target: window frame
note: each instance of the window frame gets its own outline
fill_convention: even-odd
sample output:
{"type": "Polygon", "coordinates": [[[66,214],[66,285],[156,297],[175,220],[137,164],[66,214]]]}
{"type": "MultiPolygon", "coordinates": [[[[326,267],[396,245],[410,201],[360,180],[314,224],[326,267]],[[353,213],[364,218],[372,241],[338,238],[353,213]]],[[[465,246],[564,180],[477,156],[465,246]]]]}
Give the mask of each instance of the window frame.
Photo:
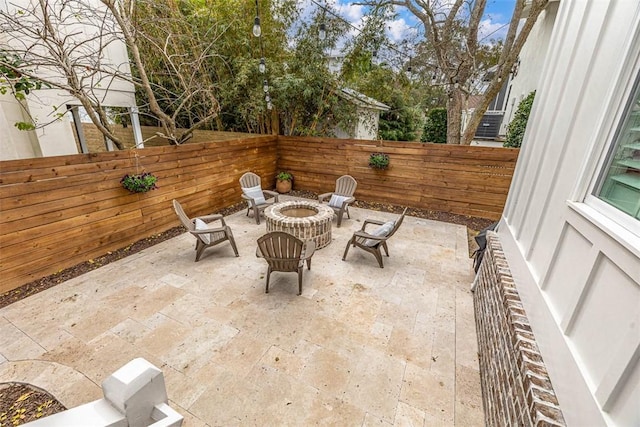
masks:
{"type": "MultiPolygon", "coordinates": [[[[635,247],[640,239],[640,220],[602,200],[596,195],[606,178],[610,165],[610,160],[616,149],[620,137],[627,123],[630,110],[634,102],[640,94],[640,49],[635,47],[628,52],[630,60],[622,66],[616,84],[608,98],[610,108],[607,108],[592,142],[591,149],[594,155],[589,158],[583,166],[582,173],[583,178],[571,197],[567,202],[570,207],[609,235],[613,232],[615,240],[626,243],[625,246],[635,247]]],[[[640,42],[640,26],[633,39],[640,42]]]]}
{"type": "MultiPolygon", "coordinates": [[[[623,139],[627,134],[633,112],[634,105],[640,104],[640,71],[638,71],[633,85],[628,95],[618,119],[612,135],[608,142],[605,146],[598,166],[594,171],[593,179],[585,198],[585,202],[591,205],[603,213],[610,217],[618,217],[620,214],[619,222],[623,225],[629,221],[628,227],[633,231],[632,223],[640,224],[640,218],[637,218],[603,199],[602,193],[611,170],[614,166],[615,157],[620,149],[623,139]]],[[[640,189],[638,193],[640,199],[640,189]]]]}

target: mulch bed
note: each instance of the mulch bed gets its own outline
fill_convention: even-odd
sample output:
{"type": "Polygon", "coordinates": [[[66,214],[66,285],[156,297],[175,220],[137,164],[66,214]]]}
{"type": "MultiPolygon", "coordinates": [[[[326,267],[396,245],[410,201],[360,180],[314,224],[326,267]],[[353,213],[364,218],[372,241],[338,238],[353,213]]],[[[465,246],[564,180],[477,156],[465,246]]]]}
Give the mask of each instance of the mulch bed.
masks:
{"type": "MultiPolygon", "coordinates": [[[[25,298],[114,261],[118,260],[186,232],[185,227],[179,226],[138,241],[126,247],[87,261],[34,281],[0,295],[0,308],[4,307],[25,298]]],[[[17,426],[44,416],[51,415],[66,409],[53,397],[44,391],[29,385],[14,383],[0,383],[0,427],[9,426],[17,426]]],[[[468,228],[470,255],[475,244],[473,238],[478,231],[492,224],[492,220],[443,212],[409,208],[407,214],[415,217],[463,225],[468,228]]],[[[366,209],[402,214],[404,207],[396,205],[357,200],[353,206],[366,209]]],[[[241,202],[217,212],[226,216],[242,210],[246,207],[245,202],[241,202]]],[[[306,191],[293,190],[289,195],[313,199],[317,199],[317,194],[306,191]]]]}
{"type": "Polygon", "coordinates": [[[27,384],[15,383],[0,383],[0,426],[17,426],[50,415],[66,410],[66,408],[47,392],[27,384]]]}

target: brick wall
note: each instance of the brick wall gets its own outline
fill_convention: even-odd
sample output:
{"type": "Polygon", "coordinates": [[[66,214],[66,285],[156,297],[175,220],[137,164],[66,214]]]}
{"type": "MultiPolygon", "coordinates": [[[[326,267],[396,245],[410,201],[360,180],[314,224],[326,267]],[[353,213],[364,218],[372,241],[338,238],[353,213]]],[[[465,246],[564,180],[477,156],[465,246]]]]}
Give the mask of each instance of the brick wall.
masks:
{"type": "Polygon", "coordinates": [[[553,388],[516,288],[497,234],[489,232],[487,239],[487,247],[476,281],[474,300],[478,339],[480,371],[486,426],[564,426],[565,422],[557,401],[553,388]]]}

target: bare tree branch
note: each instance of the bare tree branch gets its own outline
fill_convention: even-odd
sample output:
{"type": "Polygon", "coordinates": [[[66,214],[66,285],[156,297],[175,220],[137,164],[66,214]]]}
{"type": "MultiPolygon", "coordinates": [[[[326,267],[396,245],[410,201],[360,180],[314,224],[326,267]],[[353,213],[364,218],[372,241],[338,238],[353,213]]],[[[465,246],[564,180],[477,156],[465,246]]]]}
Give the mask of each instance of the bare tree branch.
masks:
{"type": "MultiPolygon", "coordinates": [[[[165,36],[164,46],[155,39],[153,34],[147,34],[138,25],[137,12],[140,7],[154,6],[156,2],[141,0],[100,0],[101,8],[88,0],[38,0],[27,7],[12,4],[12,10],[0,9],[0,31],[7,35],[8,53],[20,58],[21,64],[14,71],[46,83],[49,87],[63,90],[78,101],[86,110],[94,125],[119,148],[123,148],[122,142],[112,131],[104,106],[108,92],[120,82],[132,83],[144,92],[149,110],[159,121],[163,130],[160,135],[177,145],[189,138],[194,129],[214,119],[219,112],[213,82],[201,76],[209,74],[205,64],[210,60],[213,41],[209,40],[201,46],[190,35],[169,31],[165,36]],[[168,78],[173,81],[174,87],[164,87],[149,78],[139,47],[140,41],[145,41],[157,50],[152,56],[163,58],[168,78]],[[110,64],[107,50],[114,44],[124,42],[135,67],[135,75],[131,75],[129,64],[110,64]],[[177,128],[176,120],[180,115],[191,111],[194,101],[204,108],[204,114],[199,114],[185,133],[177,128]],[[178,50],[182,42],[175,39],[187,40],[189,48],[178,50]]],[[[169,12],[177,16],[167,16],[175,22],[181,21],[177,7],[171,1],[169,12]]]]}

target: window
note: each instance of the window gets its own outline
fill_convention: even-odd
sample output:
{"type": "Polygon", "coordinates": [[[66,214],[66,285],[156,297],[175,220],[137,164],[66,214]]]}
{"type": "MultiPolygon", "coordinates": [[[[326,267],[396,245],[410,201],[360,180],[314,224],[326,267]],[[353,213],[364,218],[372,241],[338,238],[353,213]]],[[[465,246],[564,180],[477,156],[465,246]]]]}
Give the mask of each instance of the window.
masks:
{"type": "Polygon", "coordinates": [[[599,199],[636,219],[640,219],[640,85],[637,80],[634,93],[629,104],[626,109],[625,118],[616,135],[615,143],[611,148],[604,168],[593,193],[599,199]]]}

